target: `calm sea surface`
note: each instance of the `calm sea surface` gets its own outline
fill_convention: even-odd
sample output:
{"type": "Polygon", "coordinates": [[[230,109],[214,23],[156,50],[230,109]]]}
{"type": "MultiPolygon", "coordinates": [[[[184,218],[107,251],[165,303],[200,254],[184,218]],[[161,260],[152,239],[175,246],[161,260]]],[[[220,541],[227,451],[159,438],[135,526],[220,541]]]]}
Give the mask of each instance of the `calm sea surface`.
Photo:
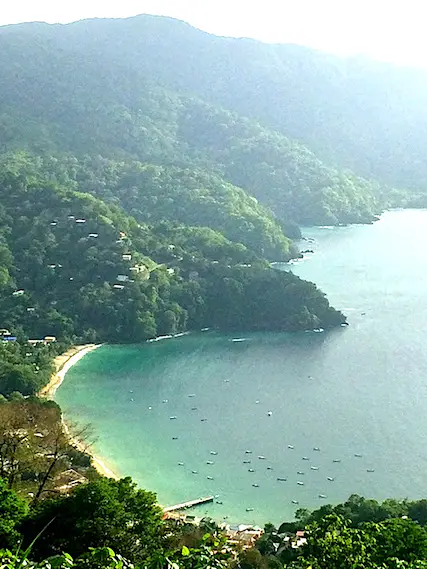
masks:
{"type": "Polygon", "coordinates": [[[390,497],[427,498],[427,211],[390,211],[375,225],[334,228],[307,228],[304,235],[315,240],[302,246],[315,252],[291,268],[296,274],[317,284],[328,296],[332,304],[346,313],[350,326],[325,333],[276,334],[272,333],[240,334],[246,341],[232,342],[238,337],[207,332],[135,346],[105,346],[87,356],[72,368],[55,397],[69,419],[91,423],[98,438],[94,448],[120,475],[131,475],[139,485],[157,492],[160,503],[168,505],[210,494],[218,495],[215,504],[198,508],[195,513],[236,522],[278,522],[292,518],[296,507],[316,508],[326,502],[344,501],[352,492],[379,499],[390,497]]]}

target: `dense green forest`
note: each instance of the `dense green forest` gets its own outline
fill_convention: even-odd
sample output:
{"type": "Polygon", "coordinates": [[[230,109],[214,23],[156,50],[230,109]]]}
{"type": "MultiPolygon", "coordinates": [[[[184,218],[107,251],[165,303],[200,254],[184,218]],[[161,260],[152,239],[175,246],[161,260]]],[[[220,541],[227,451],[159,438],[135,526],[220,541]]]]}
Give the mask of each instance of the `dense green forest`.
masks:
{"type": "MultiPolygon", "coordinates": [[[[221,187],[233,192],[231,185],[238,186],[270,208],[281,224],[330,224],[372,221],[382,206],[381,185],[356,176],[353,172],[331,168],[305,147],[292,141],[274,125],[262,125],[257,117],[220,101],[205,101],[202,93],[193,93],[190,87],[193,77],[188,76],[188,89],[172,83],[164,84],[163,77],[178,49],[163,55],[160,36],[156,42],[163,65],[160,73],[150,66],[150,57],[158,61],[154,47],[141,46],[140,41],[157,33],[158,19],[135,18],[127,21],[98,21],[58,27],[39,24],[0,28],[0,80],[4,86],[0,94],[0,151],[26,149],[39,154],[71,153],[80,157],[86,154],[117,160],[132,160],[162,168],[159,176],[163,191],[170,186],[169,178],[178,178],[177,185],[202,186],[204,190],[224,192],[221,187]],[[140,27],[141,37],[135,44],[135,35],[140,27]],[[152,34],[146,31],[152,25],[152,34]]],[[[191,74],[190,56],[187,63],[180,62],[179,72],[184,78],[191,74]]],[[[172,38],[179,23],[165,20],[164,25],[171,28],[172,38]]],[[[192,35],[194,30],[184,26],[185,33],[192,35]]],[[[278,112],[281,105],[275,104],[273,113],[278,112]]],[[[146,185],[152,184],[147,173],[146,185]]],[[[207,67],[201,75],[205,75],[210,73],[207,67]]]]}
{"type": "Polygon", "coordinates": [[[16,152],[0,156],[0,167],[15,171],[25,171],[31,168],[47,179],[77,191],[89,193],[101,199],[120,206],[139,221],[152,225],[164,221],[193,226],[208,227],[222,234],[231,241],[244,244],[263,258],[285,261],[298,253],[284,233],[299,237],[298,228],[292,225],[285,226],[279,223],[267,209],[259,205],[256,200],[240,189],[224,181],[219,175],[196,169],[152,165],[129,160],[125,161],[110,160],[97,156],[85,156],[80,159],[73,155],[39,156],[16,152]]]}
{"type": "MultiPolygon", "coordinates": [[[[232,242],[212,229],[179,225],[161,219],[156,225],[140,224],[116,205],[108,205],[96,198],[58,184],[50,170],[45,172],[23,156],[3,160],[0,175],[0,272],[0,304],[1,326],[21,338],[55,336],[62,340],[76,342],[101,341],[136,342],[159,335],[170,334],[209,326],[224,330],[295,330],[338,325],[344,321],[343,315],[331,308],[325,297],[313,284],[305,282],[290,273],[275,271],[258,255],[240,242],[232,242]]],[[[268,237],[269,224],[276,232],[283,257],[289,254],[289,241],[266,213],[260,221],[259,235],[268,237]]],[[[250,236],[250,230],[242,228],[242,234],[250,236]]],[[[82,167],[80,173],[94,176],[82,167]]]]}

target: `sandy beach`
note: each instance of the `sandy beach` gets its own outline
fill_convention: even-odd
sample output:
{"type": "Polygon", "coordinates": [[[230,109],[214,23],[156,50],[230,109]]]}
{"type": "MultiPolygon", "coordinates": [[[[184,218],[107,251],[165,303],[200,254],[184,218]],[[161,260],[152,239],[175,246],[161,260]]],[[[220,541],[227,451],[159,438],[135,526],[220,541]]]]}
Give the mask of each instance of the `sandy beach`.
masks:
{"type": "MultiPolygon", "coordinates": [[[[100,347],[103,344],[88,344],[74,346],[54,359],[55,370],[49,382],[38,394],[40,398],[53,399],[57,390],[64,380],[65,376],[69,369],[87,354],[92,351],[100,347]]],[[[70,443],[81,451],[91,456],[92,464],[101,475],[119,480],[119,478],[112,470],[108,468],[100,458],[94,455],[89,445],[75,438],[72,434],[64,419],[62,419],[64,430],[69,437],[70,443]]]]}
{"type": "Polygon", "coordinates": [[[49,399],[53,399],[56,391],[64,380],[66,374],[70,368],[87,354],[101,346],[101,344],[88,344],[86,345],[80,345],[74,346],[54,359],[55,370],[48,384],[39,391],[38,396],[49,399]]]}

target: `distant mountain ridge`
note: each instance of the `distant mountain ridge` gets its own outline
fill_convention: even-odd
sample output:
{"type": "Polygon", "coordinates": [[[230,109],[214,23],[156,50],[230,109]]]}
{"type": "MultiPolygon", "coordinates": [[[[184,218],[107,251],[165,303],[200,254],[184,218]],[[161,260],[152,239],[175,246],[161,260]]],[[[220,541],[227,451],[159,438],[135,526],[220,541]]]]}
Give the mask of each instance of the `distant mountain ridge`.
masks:
{"type": "MultiPolygon", "coordinates": [[[[170,165],[216,172],[226,181],[241,187],[273,210],[276,216],[286,222],[330,224],[371,221],[379,209],[376,186],[352,174],[326,166],[304,147],[289,140],[281,132],[271,130],[235,109],[225,100],[209,101],[208,85],[219,92],[229,92],[219,84],[229,85],[237,102],[243,100],[244,82],[240,76],[239,89],[235,83],[241,73],[251,73],[251,66],[245,66],[245,47],[237,60],[230,57],[229,46],[250,46],[268,60],[271,47],[255,42],[215,38],[175,20],[142,16],[125,20],[95,20],[66,25],[27,24],[0,29],[0,80],[3,87],[0,93],[0,147],[3,151],[26,149],[39,153],[100,154],[108,158],[131,160],[164,166],[170,165]],[[203,57],[214,59],[203,74],[203,57]],[[204,47],[199,45],[199,39],[211,42],[204,47]]],[[[268,102],[266,77],[262,73],[256,77],[254,85],[259,100],[268,102]]]]}
{"type": "Polygon", "coordinates": [[[104,72],[114,71],[112,67],[125,61],[128,74],[137,81],[143,76],[154,84],[185,95],[196,96],[210,103],[256,120],[307,146],[330,164],[353,169],[356,174],[374,178],[391,185],[425,189],[427,185],[427,161],[422,150],[427,141],[427,71],[400,67],[356,57],[345,59],[296,45],[264,44],[256,40],[217,37],[196,29],[181,21],[159,16],[143,15],[123,20],[87,20],[66,25],[27,24],[0,28],[0,42],[20,41],[35,42],[47,49],[92,58],[100,56],[105,63],[104,72]]]}

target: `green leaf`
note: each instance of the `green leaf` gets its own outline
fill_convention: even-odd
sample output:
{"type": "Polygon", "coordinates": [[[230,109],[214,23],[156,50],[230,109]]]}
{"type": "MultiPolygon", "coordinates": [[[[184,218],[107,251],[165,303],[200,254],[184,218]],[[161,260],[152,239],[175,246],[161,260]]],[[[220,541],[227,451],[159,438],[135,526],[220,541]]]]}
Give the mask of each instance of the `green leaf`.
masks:
{"type": "Polygon", "coordinates": [[[184,545],[182,548],[182,556],[184,556],[185,557],[190,555],[190,551],[189,548],[184,545]]]}

